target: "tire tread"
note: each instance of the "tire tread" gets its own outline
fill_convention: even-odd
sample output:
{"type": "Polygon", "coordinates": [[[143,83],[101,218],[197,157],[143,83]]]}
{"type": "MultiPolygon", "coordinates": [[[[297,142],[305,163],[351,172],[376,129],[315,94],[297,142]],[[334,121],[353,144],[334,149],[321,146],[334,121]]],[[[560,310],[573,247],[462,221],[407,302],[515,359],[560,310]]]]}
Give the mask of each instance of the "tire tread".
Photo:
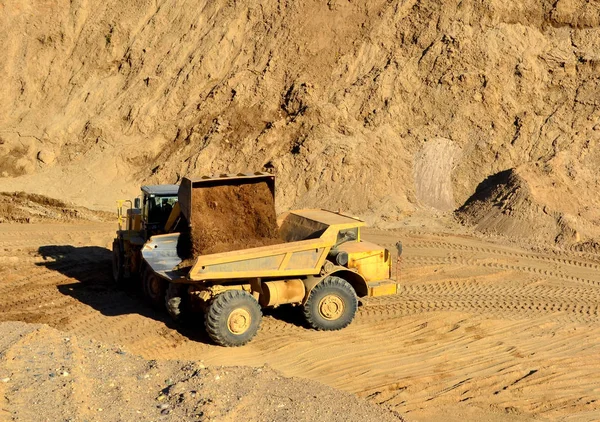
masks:
{"type": "Polygon", "coordinates": [[[309,326],[315,330],[324,331],[337,331],[342,329],[349,325],[353,320],[358,307],[358,299],[352,286],[345,280],[339,277],[333,276],[329,276],[324,280],[312,289],[308,299],[303,308],[304,317],[309,326]],[[350,313],[345,316],[345,320],[340,324],[327,326],[320,323],[315,317],[316,313],[313,307],[317,305],[313,303],[322,291],[340,290],[347,294],[351,299],[349,304],[346,304],[350,306],[350,313]]]}
{"type": "Polygon", "coordinates": [[[219,294],[213,298],[205,316],[205,328],[210,338],[218,345],[229,347],[238,347],[247,344],[254,336],[258,330],[260,325],[260,319],[262,316],[262,311],[257,301],[248,293],[242,290],[228,290],[219,294]],[[236,302],[240,302],[252,308],[256,315],[252,315],[253,319],[258,317],[259,321],[255,331],[240,341],[233,342],[222,332],[220,327],[222,319],[227,317],[225,314],[230,306],[235,306],[236,302]]]}

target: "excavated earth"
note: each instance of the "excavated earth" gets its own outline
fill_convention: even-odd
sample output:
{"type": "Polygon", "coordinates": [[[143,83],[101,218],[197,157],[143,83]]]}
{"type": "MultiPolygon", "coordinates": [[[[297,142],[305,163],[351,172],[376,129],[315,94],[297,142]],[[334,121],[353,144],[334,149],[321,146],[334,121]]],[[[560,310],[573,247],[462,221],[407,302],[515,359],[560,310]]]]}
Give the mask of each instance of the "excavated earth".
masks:
{"type": "Polygon", "coordinates": [[[73,421],[78,420],[101,421],[271,421],[279,420],[312,421],[316,419],[346,422],[348,413],[364,421],[404,421],[397,413],[326,386],[318,382],[296,378],[287,378],[267,366],[253,368],[236,366],[207,368],[201,361],[147,360],[124,351],[119,347],[106,345],[92,339],[73,336],[46,326],[16,322],[2,322],[0,326],[0,391],[3,397],[0,420],[49,421],[73,421]]]}
{"type": "Polygon", "coordinates": [[[37,194],[30,194],[23,192],[8,193],[4,192],[0,192],[0,223],[28,223],[51,222],[94,221],[114,221],[115,215],[109,212],[97,211],[65,203],[65,202],[37,194]]]}
{"type": "Polygon", "coordinates": [[[271,245],[283,242],[278,236],[277,219],[273,195],[265,182],[239,185],[234,185],[210,187],[195,189],[193,196],[191,230],[191,253],[193,258],[205,254],[232,251],[245,248],[271,245]]]}

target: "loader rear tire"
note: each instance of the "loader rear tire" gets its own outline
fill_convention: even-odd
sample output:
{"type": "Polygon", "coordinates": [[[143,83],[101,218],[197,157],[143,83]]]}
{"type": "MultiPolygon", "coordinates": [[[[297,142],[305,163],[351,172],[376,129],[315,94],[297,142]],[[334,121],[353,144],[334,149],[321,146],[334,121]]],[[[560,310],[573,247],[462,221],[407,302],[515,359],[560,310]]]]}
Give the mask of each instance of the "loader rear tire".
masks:
{"type": "Polygon", "coordinates": [[[205,328],[210,338],[218,345],[228,347],[234,347],[241,346],[249,342],[256,334],[260,326],[262,315],[262,311],[260,306],[254,297],[248,292],[241,290],[229,290],[215,296],[212,300],[207,310],[205,318],[205,328]]]}
{"type": "Polygon", "coordinates": [[[124,256],[119,239],[114,239],[112,247],[112,271],[113,279],[116,284],[122,284],[124,277],[124,256]]]}
{"type": "Polygon", "coordinates": [[[358,300],[355,291],[349,283],[340,277],[330,276],[313,288],[304,306],[303,311],[307,324],[314,329],[326,331],[340,330],[350,324],[354,318],[358,307],[358,300]]]}
{"type": "Polygon", "coordinates": [[[160,310],[164,308],[167,285],[167,281],[158,276],[152,269],[148,268],[144,272],[142,281],[144,294],[152,306],[158,310],[160,310]]]}

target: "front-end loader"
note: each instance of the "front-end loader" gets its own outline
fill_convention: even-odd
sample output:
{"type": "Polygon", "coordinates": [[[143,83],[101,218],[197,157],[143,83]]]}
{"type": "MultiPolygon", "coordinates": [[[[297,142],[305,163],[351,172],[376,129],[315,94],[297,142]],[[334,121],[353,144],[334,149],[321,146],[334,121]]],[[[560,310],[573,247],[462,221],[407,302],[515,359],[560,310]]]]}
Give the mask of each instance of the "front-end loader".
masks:
{"type": "Polygon", "coordinates": [[[175,229],[175,216],[179,215],[178,206],[178,195],[179,185],[168,184],[164,185],[146,185],[141,187],[141,195],[133,201],[127,200],[117,201],[118,229],[112,247],[112,267],[114,281],[119,284],[139,276],[144,267],[141,252],[142,247],[153,235],[167,233],[175,229]]]}

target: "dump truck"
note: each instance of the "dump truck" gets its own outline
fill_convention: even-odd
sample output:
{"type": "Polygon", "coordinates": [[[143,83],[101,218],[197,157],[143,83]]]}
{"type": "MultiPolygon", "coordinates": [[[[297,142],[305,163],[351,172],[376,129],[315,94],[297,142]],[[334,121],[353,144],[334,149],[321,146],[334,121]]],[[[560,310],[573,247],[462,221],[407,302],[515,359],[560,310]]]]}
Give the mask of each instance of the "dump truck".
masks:
{"type": "MultiPolygon", "coordinates": [[[[279,230],[282,243],[198,256],[185,266],[179,250],[181,232],[176,232],[153,235],[142,245],[141,254],[145,291],[153,303],[158,304],[164,300],[168,313],[177,320],[200,310],[204,315],[204,326],[210,338],[220,346],[240,346],[249,342],[259,330],[263,308],[272,308],[284,305],[300,307],[308,325],[317,330],[340,330],[352,322],[361,297],[396,294],[398,285],[392,277],[392,257],[388,249],[361,239],[361,229],[366,224],[362,220],[337,212],[320,209],[305,209],[287,212],[281,220],[279,230]]],[[[190,227],[196,219],[194,201],[201,200],[200,190],[221,185],[266,182],[274,196],[274,176],[267,173],[255,173],[197,178],[184,178],[178,190],[178,210],[180,219],[190,227]]]]}

